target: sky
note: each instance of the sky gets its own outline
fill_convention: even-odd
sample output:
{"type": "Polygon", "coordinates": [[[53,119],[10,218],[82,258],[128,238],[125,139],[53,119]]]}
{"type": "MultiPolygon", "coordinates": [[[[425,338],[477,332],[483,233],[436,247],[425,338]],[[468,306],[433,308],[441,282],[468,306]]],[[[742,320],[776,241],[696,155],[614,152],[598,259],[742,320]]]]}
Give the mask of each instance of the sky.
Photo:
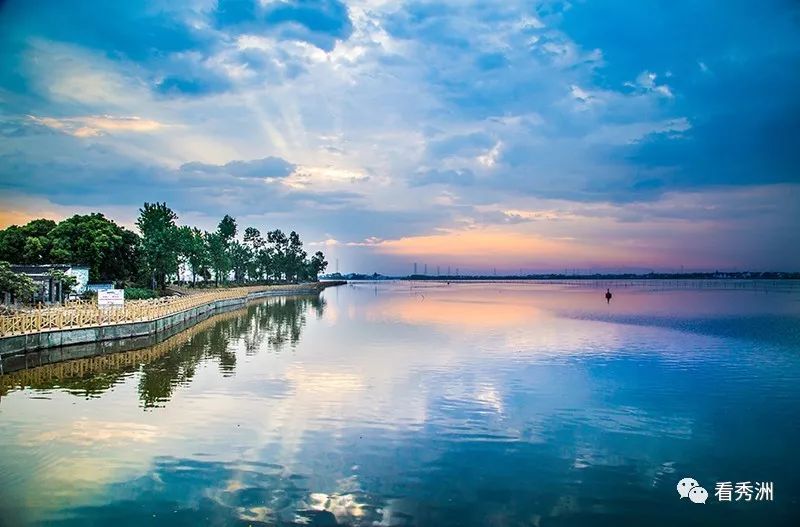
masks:
{"type": "Polygon", "coordinates": [[[179,214],[179,222],[212,230],[225,213],[235,216],[241,228],[298,230],[310,251],[324,250],[332,271],[405,274],[414,268],[465,273],[613,270],[800,270],[800,4],[793,1],[586,1],[224,0],[109,2],[105,0],[0,0],[0,228],[40,217],[59,219],[96,210],[133,229],[142,202],[165,201],[179,214]]]}

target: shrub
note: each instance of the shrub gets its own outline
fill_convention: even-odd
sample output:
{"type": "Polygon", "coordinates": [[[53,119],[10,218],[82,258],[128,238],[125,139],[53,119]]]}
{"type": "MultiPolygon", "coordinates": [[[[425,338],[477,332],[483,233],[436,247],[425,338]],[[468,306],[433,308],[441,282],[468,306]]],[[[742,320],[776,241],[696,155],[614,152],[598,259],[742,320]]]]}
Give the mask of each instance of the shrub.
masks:
{"type": "Polygon", "coordinates": [[[159,296],[157,291],[151,289],[143,288],[129,287],[124,289],[125,300],[136,300],[156,298],[159,296]]]}

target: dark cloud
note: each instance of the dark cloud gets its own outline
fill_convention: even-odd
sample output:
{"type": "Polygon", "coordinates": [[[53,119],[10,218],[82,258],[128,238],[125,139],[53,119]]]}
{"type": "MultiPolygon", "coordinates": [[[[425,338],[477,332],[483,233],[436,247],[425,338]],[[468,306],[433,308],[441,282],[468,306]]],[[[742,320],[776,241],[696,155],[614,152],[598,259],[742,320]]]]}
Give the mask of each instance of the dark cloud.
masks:
{"type": "Polygon", "coordinates": [[[266,157],[266,158],[248,161],[232,161],[223,165],[215,165],[196,162],[187,163],[181,166],[179,170],[184,173],[191,174],[205,173],[206,174],[227,174],[238,177],[247,178],[282,178],[291,174],[295,170],[295,165],[279,157],[266,157]]]}
{"type": "Polygon", "coordinates": [[[296,0],[270,3],[264,6],[255,0],[219,0],[215,17],[218,27],[242,32],[275,36],[280,39],[305,41],[327,51],[333,49],[337,40],[345,40],[351,35],[353,28],[346,5],[338,0],[324,0],[320,1],[296,0]]]}
{"type": "Polygon", "coordinates": [[[301,206],[318,207],[323,210],[351,205],[360,199],[362,195],[352,192],[291,189],[277,183],[269,184],[264,178],[284,178],[294,170],[295,165],[277,157],[246,161],[234,161],[221,165],[192,162],[175,169],[153,164],[119,153],[116,149],[96,143],[87,145],[76,138],[60,134],[49,137],[50,156],[34,157],[19,151],[0,155],[0,165],[3,169],[0,181],[0,192],[40,196],[60,205],[102,205],[117,204],[136,206],[145,201],[166,201],[179,210],[200,210],[224,213],[232,211],[243,214],[297,210],[301,206]]]}

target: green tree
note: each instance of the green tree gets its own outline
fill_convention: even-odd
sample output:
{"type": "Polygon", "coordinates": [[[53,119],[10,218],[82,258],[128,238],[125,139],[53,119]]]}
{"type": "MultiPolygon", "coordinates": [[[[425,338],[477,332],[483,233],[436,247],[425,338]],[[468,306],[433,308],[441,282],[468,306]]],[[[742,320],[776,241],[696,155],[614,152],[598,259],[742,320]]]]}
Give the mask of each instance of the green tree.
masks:
{"type": "Polygon", "coordinates": [[[253,227],[249,227],[245,229],[243,240],[245,244],[249,245],[252,249],[256,250],[262,247],[265,243],[263,239],[259,230],[253,227]]]}
{"type": "Polygon", "coordinates": [[[213,271],[216,285],[219,285],[220,281],[224,281],[230,267],[230,259],[227,250],[227,246],[223,238],[217,231],[213,233],[206,233],[205,239],[209,256],[209,260],[213,271]]]}
{"type": "Polygon", "coordinates": [[[151,287],[161,289],[165,287],[167,274],[175,271],[178,265],[179,243],[178,229],[175,223],[177,216],[165,203],[144,203],[144,207],[140,209],[140,214],[137,224],[142,234],[142,249],[144,260],[151,278],[151,287]]]}
{"type": "Polygon", "coordinates": [[[303,249],[303,245],[298,234],[294,231],[290,231],[288,247],[285,260],[285,271],[288,280],[294,281],[300,277],[303,271],[307,254],[303,249]]]}
{"type": "Polygon", "coordinates": [[[234,272],[234,278],[236,282],[240,283],[244,282],[248,269],[251,265],[253,254],[252,250],[247,246],[234,240],[230,245],[231,266],[234,272]]]}
{"type": "Polygon", "coordinates": [[[36,283],[30,278],[22,274],[15,273],[11,270],[10,265],[7,261],[0,261],[0,293],[10,292],[17,300],[25,302],[29,301],[37,288],[36,283]]]}
{"type": "Polygon", "coordinates": [[[133,280],[138,276],[140,265],[140,240],[136,234],[119,226],[99,213],[87,215],[75,215],[59,223],[48,235],[52,244],[49,261],[42,263],[56,263],[83,264],[89,267],[89,281],[133,280]]]}
{"type": "Polygon", "coordinates": [[[236,219],[228,215],[225,215],[218,225],[218,232],[223,239],[227,243],[229,243],[235,238],[237,231],[236,219]]]}
{"type": "Polygon", "coordinates": [[[321,251],[317,251],[312,257],[309,262],[308,269],[309,267],[309,278],[315,281],[318,280],[319,274],[323,273],[329,263],[325,259],[324,255],[321,251]]]}
{"type": "Polygon", "coordinates": [[[269,266],[269,261],[262,258],[266,243],[258,229],[249,226],[245,231],[243,239],[245,245],[250,251],[250,259],[247,266],[247,274],[250,279],[260,280],[264,277],[265,271],[269,266]]]}
{"type": "Polygon", "coordinates": [[[46,219],[36,219],[23,226],[13,225],[4,230],[0,230],[0,259],[17,264],[41,264],[49,262],[52,243],[49,234],[56,226],[56,222],[46,219]]]}
{"type": "Polygon", "coordinates": [[[287,272],[287,267],[289,248],[289,238],[279,229],[267,232],[267,241],[272,245],[271,270],[275,279],[279,281],[283,279],[287,272]]]}
{"type": "Polygon", "coordinates": [[[206,233],[196,228],[192,228],[183,226],[178,229],[179,234],[181,257],[182,261],[188,265],[192,275],[192,285],[196,284],[196,280],[198,275],[205,278],[209,274],[208,269],[210,265],[210,257],[206,240],[206,233]]]}
{"type": "Polygon", "coordinates": [[[236,220],[229,215],[225,215],[218,225],[217,231],[209,239],[209,248],[212,255],[212,260],[215,273],[215,280],[218,286],[220,282],[225,283],[233,266],[233,260],[231,252],[231,246],[237,232],[236,220]]]}
{"type": "Polygon", "coordinates": [[[265,246],[258,250],[255,256],[256,265],[257,265],[259,279],[264,279],[265,277],[268,281],[275,273],[274,260],[275,250],[271,247],[265,246]]]}

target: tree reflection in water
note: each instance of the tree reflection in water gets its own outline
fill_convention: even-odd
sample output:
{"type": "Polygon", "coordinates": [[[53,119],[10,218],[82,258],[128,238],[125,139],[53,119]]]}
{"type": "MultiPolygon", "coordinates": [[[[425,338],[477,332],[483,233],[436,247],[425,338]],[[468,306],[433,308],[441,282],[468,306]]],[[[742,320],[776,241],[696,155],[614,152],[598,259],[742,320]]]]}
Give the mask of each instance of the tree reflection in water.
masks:
{"type": "Polygon", "coordinates": [[[99,396],[132,375],[139,374],[138,392],[143,408],[162,407],[171,397],[177,387],[191,382],[200,363],[216,361],[223,376],[233,376],[236,366],[236,347],[241,344],[249,356],[265,349],[281,353],[287,346],[294,348],[299,341],[309,313],[321,317],[324,311],[325,301],[317,295],[270,298],[250,305],[246,308],[217,315],[147,348],[57,363],[0,376],[0,396],[17,389],[29,388],[39,390],[61,389],[75,395],[89,398],[99,396]]]}

